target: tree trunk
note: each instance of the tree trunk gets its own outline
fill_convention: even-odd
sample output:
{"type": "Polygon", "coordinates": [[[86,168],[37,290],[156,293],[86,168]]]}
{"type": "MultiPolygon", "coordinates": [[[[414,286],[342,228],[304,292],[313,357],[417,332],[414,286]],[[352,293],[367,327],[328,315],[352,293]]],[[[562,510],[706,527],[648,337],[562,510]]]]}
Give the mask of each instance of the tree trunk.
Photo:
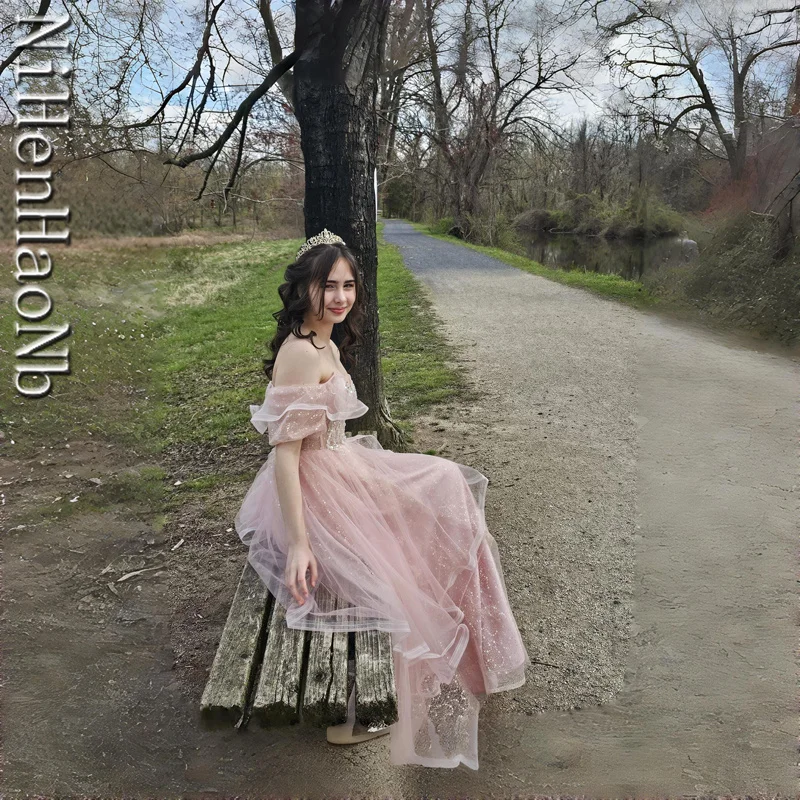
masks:
{"type": "Polygon", "coordinates": [[[379,122],[379,140],[383,148],[382,160],[384,169],[379,169],[379,181],[383,181],[389,165],[393,164],[395,160],[396,127],[399,116],[401,96],[405,78],[405,69],[389,76],[384,80],[383,93],[384,107],[382,111],[383,122],[379,122]]]}
{"type": "Polygon", "coordinates": [[[459,195],[456,213],[456,223],[464,233],[464,238],[471,241],[475,241],[475,232],[472,227],[480,212],[479,203],[479,191],[490,157],[490,147],[487,142],[481,141],[473,152],[471,158],[458,173],[459,195]]]}
{"type": "MultiPolygon", "coordinates": [[[[375,199],[373,181],[377,147],[376,100],[377,86],[376,77],[385,29],[386,4],[365,2],[343,6],[336,21],[340,29],[306,43],[302,41],[322,13],[318,2],[297,2],[297,47],[306,45],[294,68],[294,106],[301,133],[301,144],[305,167],[305,231],[307,239],[326,228],[342,237],[358,258],[362,270],[365,312],[363,331],[365,340],[356,354],[358,360],[351,371],[360,398],[370,409],[363,417],[348,421],[347,429],[375,430],[382,445],[391,449],[406,449],[401,432],[392,422],[384,394],[380,355],[379,324],[377,302],[377,248],[375,199]],[[342,17],[347,7],[350,16],[342,17]]],[[[333,338],[337,344],[341,336],[334,325],[333,338]]]]}

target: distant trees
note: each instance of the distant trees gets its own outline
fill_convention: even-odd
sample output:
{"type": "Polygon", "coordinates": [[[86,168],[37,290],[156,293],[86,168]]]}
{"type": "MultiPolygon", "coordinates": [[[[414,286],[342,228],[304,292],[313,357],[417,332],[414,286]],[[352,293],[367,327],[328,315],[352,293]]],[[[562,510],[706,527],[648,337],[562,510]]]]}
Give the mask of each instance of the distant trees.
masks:
{"type": "Polygon", "coordinates": [[[741,179],[760,141],[800,103],[797,99],[797,3],[774,0],[758,7],[729,0],[391,0],[303,0],[287,5],[264,0],[195,0],[177,20],[163,5],[134,0],[125,7],[103,4],[91,18],[69,0],[10,0],[0,11],[0,25],[50,4],[71,8],[75,22],[76,57],[86,66],[73,74],[75,126],[60,150],[73,169],[92,158],[126,185],[142,182],[131,194],[150,197],[155,228],[170,231],[188,224],[295,221],[304,203],[309,229],[336,224],[372,260],[371,218],[357,211],[371,194],[375,166],[385,212],[429,219],[447,218],[466,238],[491,239],[521,211],[595,205],[602,210],[665,203],[682,210],[701,210],[722,182],[741,179]],[[342,205],[324,186],[335,185],[352,199],[342,205]],[[334,154],[348,152],[346,163],[334,154]]]}
{"type": "Polygon", "coordinates": [[[684,210],[701,210],[722,182],[741,179],[762,135],[785,119],[787,93],[795,75],[798,39],[794,16],[800,5],[780,3],[748,11],[729,0],[684,0],[676,4],[647,0],[574,0],[554,8],[540,3],[472,0],[405,0],[402,31],[408,56],[402,70],[403,80],[392,84],[392,98],[401,93],[400,112],[392,116],[394,144],[386,150],[385,193],[388,212],[451,218],[464,236],[481,236],[495,226],[485,220],[497,214],[510,218],[527,208],[563,208],[579,197],[591,195],[600,206],[630,206],[632,215],[656,200],[684,210]],[[597,71],[606,73],[617,95],[605,103],[590,94],[597,71]],[[573,100],[582,98],[588,112],[584,120],[574,110],[573,100]],[[558,113],[567,105],[569,116],[558,113]]]}
{"type": "Polygon", "coordinates": [[[523,3],[513,0],[414,0],[413,10],[407,3],[408,30],[415,31],[414,49],[424,61],[424,69],[417,69],[404,81],[405,101],[396,123],[411,133],[411,138],[424,137],[428,146],[425,168],[432,172],[436,193],[465,236],[469,236],[475,220],[481,212],[480,188],[492,162],[514,144],[541,139],[549,125],[546,97],[577,87],[571,72],[580,58],[576,48],[562,46],[559,37],[566,24],[565,18],[540,3],[523,3]]]}
{"type": "Polygon", "coordinates": [[[665,3],[654,0],[610,0],[610,2],[589,2],[603,36],[604,62],[611,67],[631,102],[651,120],[659,136],[682,131],[710,156],[726,159],[732,180],[741,180],[754,135],[767,119],[783,118],[787,82],[787,66],[793,68],[800,39],[794,14],[800,9],[800,4],[778,3],[765,9],[726,0],[690,0],[678,3],[665,3]]]}

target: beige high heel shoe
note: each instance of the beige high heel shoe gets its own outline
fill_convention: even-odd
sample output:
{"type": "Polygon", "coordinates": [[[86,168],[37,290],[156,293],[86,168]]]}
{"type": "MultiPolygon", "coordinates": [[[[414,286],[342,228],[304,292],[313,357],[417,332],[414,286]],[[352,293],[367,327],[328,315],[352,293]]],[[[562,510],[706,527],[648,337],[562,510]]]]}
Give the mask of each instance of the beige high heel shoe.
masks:
{"type": "Polygon", "coordinates": [[[355,685],[348,700],[348,717],[346,722],[327,727],[326,736],[329,743],[338,745],[353,744],[373,739],[389,733],[391,726],[385,725],[375,728],[366,727],[357,722],[355,712],[355,685]]]}
{"type": "Polygon", "coordinates": [[[376,738],[386,734],[390,732],[390,726],[383,726],[377,729],[372,730],[361,725],[357,722],[354,723],[347,722],[340,724],[327,727],[327,742],[338,745],[358,743],[376,738]]]}

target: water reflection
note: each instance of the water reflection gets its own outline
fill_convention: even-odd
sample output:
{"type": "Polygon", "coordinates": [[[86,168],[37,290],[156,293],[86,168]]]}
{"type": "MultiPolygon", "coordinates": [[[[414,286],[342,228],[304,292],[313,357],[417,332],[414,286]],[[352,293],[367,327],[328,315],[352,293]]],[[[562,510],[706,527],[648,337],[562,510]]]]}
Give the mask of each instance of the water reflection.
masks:
{"type": "Polygon", "coordinates": [[[682,263],[692,259],[697,254],[697,244],[692,240],[675,236],[642,241],[609,240],[601,237],[589,237],[564,234],[527,233],[520,230],[519,235],[522,245],[522,254],[547,266],[570,270],[578,269],[606,274],[617,274],[628,279],[639,280],[644,273],[658,270],[661,266],[682,263]]]}

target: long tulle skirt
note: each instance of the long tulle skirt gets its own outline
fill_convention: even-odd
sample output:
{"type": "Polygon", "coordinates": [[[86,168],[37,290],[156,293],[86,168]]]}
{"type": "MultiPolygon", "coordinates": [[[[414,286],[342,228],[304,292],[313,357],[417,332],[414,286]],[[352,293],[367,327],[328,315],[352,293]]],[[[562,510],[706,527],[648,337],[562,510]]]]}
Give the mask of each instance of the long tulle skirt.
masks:
{"type": "Polygon", "coordinates": [[[283,582],[288,542],[277,492],[273,449],[254,480],[235,519],[236,531],[248,548],[248,559],[285,611],[289,628],[331,631],[381,630],[391,633],[399,718],[390,731],[391,763],[453,768],[461,763],[478,770],[478,718],[481,702],[489,694],[522,686],[529,658],[510,607],[496,542],[485,525],[484,504],[488,479],[476,469],[437,456],[384,450],[373,435],[350,436],[339,449],[301,450],[300,477],[306,528],[319,571],[319,583],[341,599],[336,611],[318,608],[313,588],[302,606],[296,602],[283,582]]]}

